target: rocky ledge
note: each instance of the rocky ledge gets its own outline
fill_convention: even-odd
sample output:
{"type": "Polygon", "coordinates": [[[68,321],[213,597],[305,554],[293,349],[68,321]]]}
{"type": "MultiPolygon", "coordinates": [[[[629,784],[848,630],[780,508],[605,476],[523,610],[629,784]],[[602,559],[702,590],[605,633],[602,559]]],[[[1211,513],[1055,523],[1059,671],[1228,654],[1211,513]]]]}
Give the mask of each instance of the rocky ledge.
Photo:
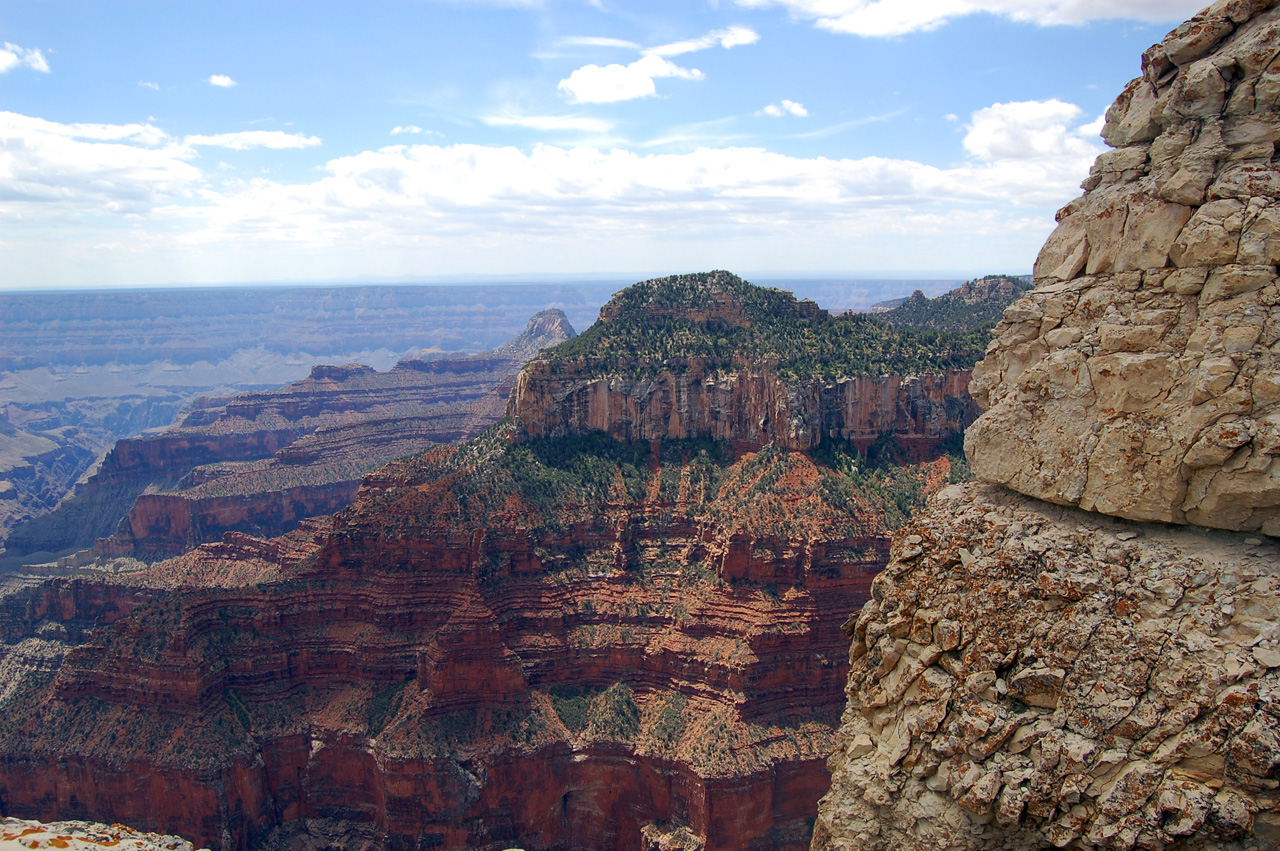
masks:
{"type": "Polygon", "coordinates": [[[1037,851],[1052,848],[1163,851],[1260,851],[1280,847],[1280,548],[1268,535],[1280,534],[1280,398],[1277,392],[1277,280],[1271,214],[1280,192],[1280,171],[1272,164],[1280,123],[1275,93],[1280,65],[1280,13],[1274,0],[1217,2],[1144,54],[1143,71],[1109,111],[1105,139],[1120,148],[1099,158],[1082,199],[1068,206],[1036,263],[1036,289],[1006,310],[986,360],[975,369],[971,391],[986,411],[965,435],[973,472],[988,483],[944,489],[894,542],[891,564],[873,585],[873,601],[846,624],[852,639],[849,699],[813,844],[814,851],[1037,851]]]}

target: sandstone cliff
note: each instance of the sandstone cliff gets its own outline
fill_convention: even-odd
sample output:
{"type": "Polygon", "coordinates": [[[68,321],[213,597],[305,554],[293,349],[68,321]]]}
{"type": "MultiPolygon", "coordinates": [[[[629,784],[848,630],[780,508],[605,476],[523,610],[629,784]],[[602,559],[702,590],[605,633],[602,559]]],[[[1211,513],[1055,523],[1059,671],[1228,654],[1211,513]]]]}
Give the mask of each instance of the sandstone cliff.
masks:
{"type": "Polygon", "coordinates": [[[1274,141],[1280,138],[1280,112],[1271,94],[1280,44],[1280,11],[1273,0],[1231,0],[1210,7],[1144,54],[1143,71],[1109,111],[1104,137],[1119,148],[1099,158],[1081,199],[1067,206],[1036,264],[1036,289],[1006,311],[986,360],[975,369],[971,390],[986,412],[965,434],[973,472],[986,481],[946,489],[894,540],[891,563],[873,585],[873,600],[845,624],[852,642],[848,702],[832,762],[833,786],[821,806],[812,848],[870,851],[972,851],[1071,848],[1264,850],[1280,847],[1280,597],[1280,546],[1248,532],[1280,533],[1280,410],[1271,387],[1277,365],[1276,259],[1270,253],[1274,141]],[[1237,531],[1169,527],[1150,520],[1237,531]]]}
{"type": "Polygon", "coordinates": [[[1065,207],[1036,264],[1037,290],[1006,313],[994,348],[975,374],[971,391],[987,413],[968,434],[969,453],[977,475],[1043,499],[1130,518],[1280,533],[1280,296],[1275,265],[1280,259],[1280,169],[1272,162],[1280,132],[1280,106],[1275,97],[1280,14],[1268,1],[1217,3],[1143,55],[1143,75],[1131,82],[1107,114],[1103,138],[1117,149],[1100,156],[1085,184],[1087,194],[1065,207]]]}
{"type": "Polygon", "coordinates": [[[899,330],[867,316],[831,314],[786,292],[753,287],[727,271],[642,282],[620,293],[602,309],[599,322],[575,342],[549,351],[520,373],[506,411],[524,423],[524,433],[532,437],[555,437],[601,430],[627,441],[711,437],[751,449],[774,443],[803,451],[831,439],[849,441],[863,449],[886,433],[923,455],[963,428],[978,414],[967,392],[970,367],[985,343],[983,333],[951,334],[899,330]]]}

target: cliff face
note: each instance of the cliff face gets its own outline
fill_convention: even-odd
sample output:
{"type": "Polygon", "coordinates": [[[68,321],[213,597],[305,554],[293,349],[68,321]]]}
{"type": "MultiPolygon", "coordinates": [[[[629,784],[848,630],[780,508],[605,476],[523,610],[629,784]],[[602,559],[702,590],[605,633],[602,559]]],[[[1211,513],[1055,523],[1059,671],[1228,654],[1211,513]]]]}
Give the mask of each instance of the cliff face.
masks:
{"type": "Polygon", "coordinates": [[[966,449],[979,482],[946,489],[893,542],[891,563],[873,585],[873,599],[851,621],[849,698],[832,760],[833,784],[820,809],[813,849],[973,851],[1070,848],[1259,850],[1280,847],[1280,655],[1275,619],[1280,589],[1280,547],[1248,532],[1277,533],[1277,408],[1270,387],[1277,343],[1275,258],[1267,254],[1280,113],[1272,96],[1280,23],[1274,0],[1216,3],[1144,54],[1143,71],[1108,113],[1106,141],[1122,147],[1099,158],[1081,199],[1066,207],[1036,266],[1036,289],[1006,311],[987,359],[975,369],[971,390],[987,411],[966,433],[966,449]],[[1181,528],[1141,521],[1165,521],[1233,531],[1181,528]]]}
{"type": "MultiPolygon", "coordinates": [[[[55,580],[7,598],[5,656],[0,659],[0,798],[11,812],[44,818],[88,817],[181,834],[213,847],[242,848],[314,827],[325,835],[363,835],[378,847],[674,848],[805,848],[840,707],[846,666],[843,637],[834,625],[864,598],[884,558],[884,515],[838,505],[839,477],[797,453],[775,448],[734,459],[707,443],[669,442],[660,452],[607,439],[510,445],[510,425],[460,449],[442,447],[369,476],[358,502],[327,526],[305,526],[272,543],[233,535],[127,580],[55,580]]],[[[945,459],[919,471],[935,487],[945,475],[945,459]]]]}
{"type": "Polygon", "coordinates": [[[1117,148],[1099,158],[1085,184],[1088,193],[1059,212],[1059,225],[1036,261],[1037,291],[1007,312],[997,331],[997,345],[975,374],[972,392],[987,412],[967,436],[976,474],[1038,498],[1135,519],[1280,533],[1280,294],[1275,265],[1280,259],[1280,171],[1272,162],[1280,128],[1280,110],[1273,97],[1280,14],[1264,2],[1217,4],[1144,54],[1143,70],[1108,111],[1104,139],[1117,148]]]}
{"type": "Polygon", "coordinates": [[[519,376],[506,410],[524,423],[530,437],[556,437],[601,430],[624,440],[657,440],[704,436],[755,449],[773,443],[800,450],[812,449],[824,439],[844,439],[864,449],[885,433],[923,457],[960,431],[980,413],[967,392],[970,372],[961,369],[916,376],[867,376],[837,379],[831,384],[787,382],[768,371],[710,375],[697,363],[678,375],[667,371],[650,380],[615,377],[585,378],[560,374],[549,364],[535,362],[519,376]]]}
{"type": "Polygon", "coordinates": [[[598,323],[574,345],[552,349],[521,372],[507,406],[507,414],[520,420],[528,438],[559,437],[599,430],[626,441],[711,437],[750,450],[773,444],[806,451],[826,440],[848,440],[863,449],[887,433],[923,456],[965,427],[979,412],[968,395],[969,367],[983,346],[980,338],[899,331],[867,317],[831,316],[812,302],[796,300],[790,293],[754,287],[724,271],[644,282],[618,294],[602,310],[598,323]]]}
{"type": "MultiPolygon", "coordinates": [[[[606,429],[560,428],[552,407],[529,407],[470,441],[393,462],[366,476],[356,502],[330,519],[309,521],[271,541],[237,532],[142,572],[117,576],[91,570],[0,594],[0,801],[14,813],[43,818],[89,817],[171,832],[223,849],[274,847],[613,849],[802,849],[809,844],[849,669],[840,620],[866,599],[904,505],[950,480],[948,457],[903,464],[917,435],[921,454],[964,414],[933,400],[963,395],[965,372],[945,365],[970,346],[830,317],[785,295],[726,277],[675,279],[702,303],[665,298],[663,287],[623,291],[617,305],[645,304],[651,312],[617,311],[581,349],[559,347],[521,375],[584,376],[649,332],[674,344],[766,345],[777,355],[763,377],[734,367],[735,359],[654,342],[639,352],[672,387],[695,370],[728,388],[721,408],[681,402],[675,411],[722,411],[740,425],[736,431],[672,430],[619,430],[623,416],[660,418],[656,402],[622,415],[605,407],[606,429]],[[889,360],[896,345],[944,364],[934,378],[794,382],[806,352],[785,349],[786,331],[830,346],[824,367],[889,360]],[[880,438],[898,426],[895,464],[829,439],[811,454],[751,436],[762,403],[810,413],[823,435],[880,438]],[[782,323],[761,335],[762,316],[782,323]]],[[[183,486],[190,495],[260,471],[253,463],[188,473],[183,486]]],[[[321,458],[319,431],[279,449],[276,460],[321,458]]],[[[336,368],[312,379],[340,384],[370,379],[361,369],[336,368]]],[[[279,409],[242,398],[238,408],[259,418],[279,409]]],[[[471,409],[492,411],[490,393],[471,409]]]]}
{"type": "Polygon", "coordinates": [[[98,553],[110,556],[128,555],[151,560],[178,553],[233,530],[268,535],[284,533],[302,518],[331,513],[352,501],[362,476],[394,458],[420,450],[435,442],[452,442],[474,436],[501,417],[490,396],[509,383],[523,362],[539,349],[576,336],[561,311],[536,314],[523,334],[492,353],[462,358],[403,361],[384,374],[358,364],[316,366],[308,378],[276,391],[242,394],[225,400],[204,400],[166,432],[119,441],[84,487],[54,512],[17,528],[7,542],[8,554],[50,554],[97,545],[98,553]]]}

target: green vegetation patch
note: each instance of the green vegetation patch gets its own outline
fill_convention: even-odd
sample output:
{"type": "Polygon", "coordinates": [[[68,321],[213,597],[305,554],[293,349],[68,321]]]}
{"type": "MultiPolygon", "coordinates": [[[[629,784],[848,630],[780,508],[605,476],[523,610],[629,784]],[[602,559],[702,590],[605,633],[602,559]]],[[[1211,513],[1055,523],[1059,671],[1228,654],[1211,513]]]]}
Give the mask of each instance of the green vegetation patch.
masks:
{"type": "Polygon", "coordinates": [[[725,271],[656,279],[637,284],[618,293],[602,311],[600,321],[574,339],[543,352],[540,358],[553,370],[585,376],[607,375],[649,379],[669,370],[678,374],[696,366],[712,374],[769,368],[785,380],[831,380],[862,375],[905,374],[971,368],[983,355],[991,328],[957,331],[899,328],[875,316],[859,314],[833,316],[810,302],[798,302],[790,292],[755,286],[725,271]]]}

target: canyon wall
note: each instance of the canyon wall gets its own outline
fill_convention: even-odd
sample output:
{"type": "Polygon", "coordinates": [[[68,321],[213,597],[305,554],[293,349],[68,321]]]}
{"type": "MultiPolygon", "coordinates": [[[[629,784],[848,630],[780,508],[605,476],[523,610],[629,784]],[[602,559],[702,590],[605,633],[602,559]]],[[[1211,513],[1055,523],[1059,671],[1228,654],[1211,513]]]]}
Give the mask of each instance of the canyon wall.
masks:
{"type": "MultiPolygon", "coordinates": [[[[596,478],[612,495],[600,502],[569,495],[541,509],[536,503],[560,472],[609,457],[590,447],[525,486],[516,461],[471,461],[528,450],[508,444],[506,433],[390,465],[367,479],[359,500],[330,523],[306,525],[271,543],[236,535],[130,577],[50,581],[5,598],[5,650],[0,662],[0,800],[8,812],[47,819],[90,818],[183,835],[215,848],[246,848],[313,830],[324,836],[360,836],[377,848],[435,847],[801,849],[808,843],[847,672],[840,618],[864,598],[885,557],[883,516],[830,505],[831,476],[802,455],[777,448],[718,461],[694,446],[614,461],[596,478]]],[[[934,487],[941,481],[945,460],[927,467],[934,487]]]]}
{"type": "Polygon", "coordinates": [[[198,401],[174,426],[161,433],[118,441],[92,477],[54,512],[17,527],[6,542],[7,554],[49,561],[54,555],[95,546],[99,556],[134,556],[149,561],[173,555],[233,530],[268,536],[286,532],[302,518],[330,513],[351,502],[362,476],[396,457],[425,449],[433,443],[464,440],[497,421],[503,412],[492,396],[509,386],[520,366],[540,349],[572,338],[575,334],[560,310],[535,314],[523,334],[492,352],[470,357],[404,360],[385,373],[357,364],[315,366],[308,378],[280,389],[198,401]]]}
{"type": "Polygon", "coordinates": [[[744,371],[723,375],[709,374],[697,365],[679,374],[667,371],[651,379],[567,375],[537,361],[519,375],[506,412],[526,422],[530,437],[556,437],[599,429],[623,440],[652,440],[708,437],[755,449],[773,443],[800,450],[815,448],[823,439],[846,440],[863,450],[886,433],[922,457],[962,430],[980,413],[968,393],[969,370],[952,370],[937,374],[844,377],[828,384],[787,381],[768,371],[744,371]]]}
{"type": "Polygon", "coordinates": [[[1280,11],[1273,0],[1233,0],[1214,4],[1144,54],[1142,71],[1108,113],[1104,139],[1117,149],[1098,158],[1081,198],[1067,206],[1036,264],[1036,289],[1006,310],[987,358],[974,372],[971,390],[985,412],[966,433],[966,450],[980,482],[948,487],[893,542],[890,564],[873,585],[873,599],[845,624],[852,641],[848,699],[812,846],[817,851],[1035,851],[1048,848],[1249,851],[1280,848],[1280,549],[1273,536],[1280,534],[1280,400],[1275,391],[1279,329],[1272,210],[1280,193],[1274,143],[1280,139],[1280,105],[1275,96],[1280,48],[1280,11]]]}

